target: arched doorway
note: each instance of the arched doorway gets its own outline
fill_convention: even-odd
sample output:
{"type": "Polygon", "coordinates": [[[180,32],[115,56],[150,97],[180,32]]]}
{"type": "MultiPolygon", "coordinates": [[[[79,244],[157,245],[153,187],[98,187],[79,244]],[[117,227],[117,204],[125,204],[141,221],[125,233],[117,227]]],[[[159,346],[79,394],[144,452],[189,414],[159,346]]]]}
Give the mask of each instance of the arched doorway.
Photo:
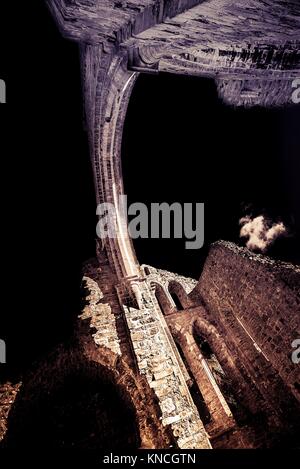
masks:
{"type": "Polygon", "coordinates": [[[40,389],[37,381],[35,392],[32,396],[32,388],[27,394],[25,388],[15,403],[9,417],[8,431],[2,446],[10,448],[27,447],[62,448],[72,448],[96,450],[106,450],[112,447],[125,450],[132,450],[140,447],[140,439],[134,409],[130,401],[115,384],[103,375],[103,370],[96,364],[90,363],[63,376],[58,374],[48,376],[49,388],[43,384],[40,389]]]}

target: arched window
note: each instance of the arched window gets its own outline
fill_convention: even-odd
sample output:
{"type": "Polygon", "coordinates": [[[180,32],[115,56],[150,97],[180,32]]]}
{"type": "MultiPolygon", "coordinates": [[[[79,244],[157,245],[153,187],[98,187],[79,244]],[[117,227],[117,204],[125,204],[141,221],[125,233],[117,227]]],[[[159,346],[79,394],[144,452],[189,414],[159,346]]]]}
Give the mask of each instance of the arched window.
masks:
{"type": "Polygon", "coordinates": [[[172,311],[173,307],[168,297],[167,293],[163,287],[163,286],[157,283],[152,283],[151,285],[154,290],[155,296],[162,312],[165,315],[167,315],[172,311]]]}
{"type": "Polygon", "coordinates": [[[183,287],[180,283],[175,281],[171,281],[169,284],[168,289],[171,296],[176,306],[177,310],[182,310],[189,307],[190,306],[190,302],[186,293],[183,287]]]}
{"type": "Polygon", "coordinates": [[[200,417],[204,425],[208,424],[211,420],[211,416],[208,408],[194,376],[186,359],[182,349],[180,345],[176,339],[175,340],[176,346],[184,364],[186,369],[189,376],[189,380],[187,384],[189,388],[190,394],[197,409],[200,417]]]}
{"type": "Polygon", "coordinates": [[[176,306],[177,310],[183,310],[183,307],[176,293],[174,292],[170,292],[170,294],[176,306]]]}
{"type": "Polygon", "coordinates": [[[150,270],[146,265],[144,268],[145,275],[147,275],[147,276],[151,274],[150,270]]]}
{"type": "Polygon", "coordinates": [[[235,397],[232,388],[232,384],[229,378],[218,360],[217,356],[214,353],[208,341],[204,338],[196,325],[195,325],[193,329],[193,333],[194,339],[199,348],[200,351],[208,366],[215,381],[219,387],[227,403],[234,415],[241,414],[242,410],[235,397]]]}
{"type": "Polygon", "coordinates": [[[221,366],[213,352],[208,342],[201,336],[197,330],[196,328],[194,331],[194,338],[199,348],[209,367],[217,383],[220,384],[221,379],[225,376],[225,374],[221,366]]]}

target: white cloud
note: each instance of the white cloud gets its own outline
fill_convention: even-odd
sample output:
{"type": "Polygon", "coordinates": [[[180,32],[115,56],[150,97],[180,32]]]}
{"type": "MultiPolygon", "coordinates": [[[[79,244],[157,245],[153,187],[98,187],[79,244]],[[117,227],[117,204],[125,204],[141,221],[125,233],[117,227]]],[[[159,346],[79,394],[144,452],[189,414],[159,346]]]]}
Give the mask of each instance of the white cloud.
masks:
{"type": "Polygon", "coordinates": [[[241,226],[240,233],[240,237],[244,238],[248,238],[246,245],[248,249],[258,251],[265,252],[268,248],[276,239],[284,234],[288,231],[282,222],[276,223],[271,223],[267,221],[263,215],[261,215],[254,218],[248,216],[241,218],[239,222],[241,226]]]}

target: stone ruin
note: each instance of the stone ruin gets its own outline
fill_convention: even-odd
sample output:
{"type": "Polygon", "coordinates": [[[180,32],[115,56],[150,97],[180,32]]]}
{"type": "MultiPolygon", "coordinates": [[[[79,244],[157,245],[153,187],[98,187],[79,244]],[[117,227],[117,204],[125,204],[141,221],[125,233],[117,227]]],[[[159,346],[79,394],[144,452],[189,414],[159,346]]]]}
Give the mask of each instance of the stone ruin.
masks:
{"type": "MultiPolygon", "coordinates": [[[[97,245],[97,257],[85,263],[83,275],[83,307],[71,341],[60,346],[31,370],[21,384],[3,386],[1,395],[0,436],[5,447],[27,446],[32,440],[41,445],[106,449],[113,443],[115,448],[165,448],[176,447],[184,449],[299,447],[300,397],[299,366],[291,360],[292,342],[300,336],[300,269],[256,254],[228,242],[220,241],[212,245],[199,281],[138,263],[127,229],[121,224],[116,227],[118,236],[97,245]]],[[[299,45],[300,7],[298,2],[273,0],[257,1],[201,0],[133,0],[126,2],[103,0],[48,0],[49,7],[63,35],[79,43],[80,48],[86,120],[93,167],[97,202],[117,203],[118,197],[124,193],[120,163],[122,131],[130,94],[139,73],[167,72],[210,77],[215,80],[220,97],[233,106],[275,106],[291,104],[293,82],[299,75],[299,45]]]]}

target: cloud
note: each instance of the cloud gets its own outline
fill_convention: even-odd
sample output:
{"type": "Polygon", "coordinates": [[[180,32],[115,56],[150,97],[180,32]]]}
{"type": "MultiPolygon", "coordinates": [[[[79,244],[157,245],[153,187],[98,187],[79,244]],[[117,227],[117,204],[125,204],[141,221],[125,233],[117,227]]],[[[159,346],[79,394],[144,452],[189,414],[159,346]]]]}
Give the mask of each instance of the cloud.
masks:
{"type": "Polygon", "coordinates": [[[241,225],[240,234],[240,238],[248,238],[246,245],[248,249],[256,251],[265,252],[272,243],[281,236],[287,234],[287,230],[282,222],[273,223],[268,220],[262,215],[253,218],[247,216],[240,219],[239,224],[241,225]]]}

